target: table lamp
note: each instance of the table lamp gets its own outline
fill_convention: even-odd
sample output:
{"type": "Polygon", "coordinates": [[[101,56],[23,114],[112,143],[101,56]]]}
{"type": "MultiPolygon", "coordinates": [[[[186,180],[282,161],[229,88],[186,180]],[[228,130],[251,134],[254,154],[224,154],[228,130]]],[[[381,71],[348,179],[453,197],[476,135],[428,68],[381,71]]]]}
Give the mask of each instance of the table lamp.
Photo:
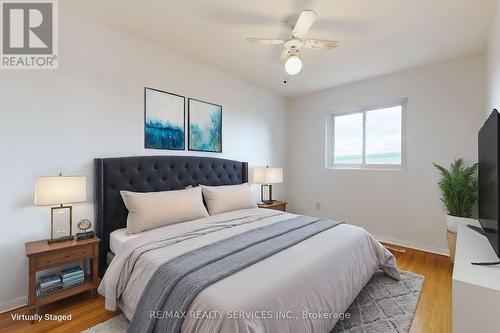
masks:
{"type": "Polygon", "coordinates": [[[261,201],[266,204],[270,204],[274,202],[272,198],[272,184],[283,183],[283,168],[278,168],[260,167],[254,169],[254,175],[253,182],[261,185],[261,201]],[[264,187],[268,187],[268,200],[264,200],[264,187]]]}
{"type": "Polygon", "coordinates": [[[66,204],[73,203],[82,202],[86,201],[86,177],[82,176],[60,176],[44,177],[37,177],[35,185],[34,204],[38,206],[55,205],[59,207],[51,207],[51,238],[47,241],[50,243],[73,240],[72,233],[72,206],[66,204]]]}

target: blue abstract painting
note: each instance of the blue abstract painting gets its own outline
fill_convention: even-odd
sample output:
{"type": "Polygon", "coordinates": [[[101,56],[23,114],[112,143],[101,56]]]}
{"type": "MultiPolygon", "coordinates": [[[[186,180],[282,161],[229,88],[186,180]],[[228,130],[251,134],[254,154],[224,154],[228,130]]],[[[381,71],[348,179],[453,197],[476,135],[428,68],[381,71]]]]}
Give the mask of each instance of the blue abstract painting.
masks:
{"type": "Polygon", "coordinates": [[[145,88],[145,147],[153,149],[185,150],[185,97],[150,88],[145,88]]]}
{"type": "Polygon", "coordinates": [[[189,109],[189,121],[189,150],[193,151],[222,152],[222,106],[193,99],[188,99],[189,109]]]}

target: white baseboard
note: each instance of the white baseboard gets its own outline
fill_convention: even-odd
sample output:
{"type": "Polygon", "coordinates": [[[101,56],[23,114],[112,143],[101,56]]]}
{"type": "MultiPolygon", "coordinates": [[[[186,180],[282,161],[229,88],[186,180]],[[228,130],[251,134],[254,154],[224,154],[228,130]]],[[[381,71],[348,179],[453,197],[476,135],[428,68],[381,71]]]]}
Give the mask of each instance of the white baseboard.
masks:
{"type": "Polygon", "coordinates": [[[0,304],[0,314],[3,313],[8,312],[15,309],[28,305],[28,296],[23,296],[16,299],[9,300],[0,304]]]}
{"type": "Polygon", "coordinates": [[[449,256],[449,249],[445,248],[447,249],[438,248],[426,245],[409,242],[404,241],[395,239],[388,237],[373,235],[378,241],[389,243],[405,247],[432,253],[442,255],[449,256]]]}

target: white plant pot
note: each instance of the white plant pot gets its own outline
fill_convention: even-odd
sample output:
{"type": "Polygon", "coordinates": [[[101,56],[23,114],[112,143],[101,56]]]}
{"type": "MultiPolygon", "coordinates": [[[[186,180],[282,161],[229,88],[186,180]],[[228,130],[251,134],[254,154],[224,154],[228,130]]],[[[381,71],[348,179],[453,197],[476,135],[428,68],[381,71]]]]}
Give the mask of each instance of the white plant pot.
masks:
{"type": "Polygon", "coordinates": [[[447,225],[447,230],[452,233],[457,233],[458,225],[463,224],[465,225],[470,224],[477,226],[479,225],[478,221],[474,219],[470,218],[458,217],[456,216],[446,215],[447,225]]]}

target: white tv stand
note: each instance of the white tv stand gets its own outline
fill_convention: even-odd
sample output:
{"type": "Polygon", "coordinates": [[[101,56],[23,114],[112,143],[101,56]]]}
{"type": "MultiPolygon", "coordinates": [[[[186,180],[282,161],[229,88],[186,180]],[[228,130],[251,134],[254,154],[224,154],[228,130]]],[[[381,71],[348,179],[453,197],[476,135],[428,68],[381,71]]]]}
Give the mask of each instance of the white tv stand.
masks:
{"type": "Polygon", "coordinates": [[[452,321],[453,333],[465,333],[476,332],[487,333],[492,332],[496,333],[500,332],[499,322],[500,314],[500,265],[494,266],[480,266],[472,265],[471,262],[493,262],[499,260],[486,237],[464,225],[458,225],[456,251],[452,283],[452,321]]]}

